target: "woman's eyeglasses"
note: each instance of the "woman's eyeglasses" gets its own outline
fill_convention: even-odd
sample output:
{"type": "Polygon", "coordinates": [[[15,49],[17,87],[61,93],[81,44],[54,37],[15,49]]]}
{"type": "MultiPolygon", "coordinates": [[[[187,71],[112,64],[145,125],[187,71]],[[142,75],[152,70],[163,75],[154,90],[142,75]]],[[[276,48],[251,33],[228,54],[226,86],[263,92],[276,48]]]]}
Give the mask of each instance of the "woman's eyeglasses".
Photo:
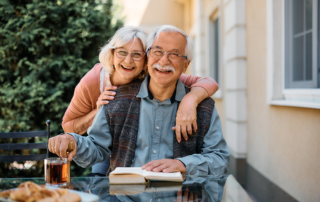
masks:
{"type": "Polygon", "coordinates": [[[117,57],[122,59],[126,58],[128,54],[131,54],[131,58],[135,61],[139,61],[145,56],[145,52],[141,51],[136,51],[128,52],[126,49],[122,48],[116,48],[114,49],[117,57]]]}

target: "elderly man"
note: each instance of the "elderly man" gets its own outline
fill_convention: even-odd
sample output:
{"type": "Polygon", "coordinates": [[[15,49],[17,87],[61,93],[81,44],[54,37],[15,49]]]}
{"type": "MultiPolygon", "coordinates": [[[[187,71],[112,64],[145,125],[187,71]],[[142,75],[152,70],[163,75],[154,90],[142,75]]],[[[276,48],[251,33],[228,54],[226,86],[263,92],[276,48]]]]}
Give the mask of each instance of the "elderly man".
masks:
{"type": "Polygon", "coordinates": [[[188,36],[181,30],[172,26],[165,25],[157,28],[149,35],[147,43],[148,61],[148,67],[149,75],[143,81],[137,80],[127,85],[123,85],[117,89],[117,95],[113,101],[100,108],[88,133],[88,137],[71,134],[63,134],[50,139],[49,146],[50,151],[55,153],[62,157],[66,157],[66,149],[69,142],[76,142],[76,149],[67,157],[83,167],[88,167],[103,160],[111,155],[111,169],[118,167],[140,167],[157,172],[179,172],[183,174],[202,175],[210,174],[215,175],[221,175],[227,172],[227,168],[229,161],[229,151],[222,135],[220,119],[214,106],[214,101],[209,98],[201,102],[197,109],[197,118],[198,130],[186,140],[177,141],[172,128],[175,124],[175,118],[179,103],[189,90],[179,80],[180,75],[185,72],[192,58],[192,44],[188,36]]]}

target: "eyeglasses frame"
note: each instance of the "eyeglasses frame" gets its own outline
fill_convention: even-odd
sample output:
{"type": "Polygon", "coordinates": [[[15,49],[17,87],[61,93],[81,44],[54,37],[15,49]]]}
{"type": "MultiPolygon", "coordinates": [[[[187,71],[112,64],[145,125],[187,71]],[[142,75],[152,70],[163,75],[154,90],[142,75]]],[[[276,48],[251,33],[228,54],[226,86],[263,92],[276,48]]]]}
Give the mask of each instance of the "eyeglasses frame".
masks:
{"type": "MultiPolygon", "coordinates": [[[[128,55],[124,57],[123,58],[118,56],[117,53],[115,53],[118,58],[123,59],[125,59],[130,53],[130,57],[135,61],[141,61],[141,59],[147,54],[143,51],[140,52],[144,54],[142,58],[139,60],[137,60],[132,57],[132,53],[135,53],[131,51],[132,52],[127,51],[128,53],[128,55]]],[[[116,47],[118,48],[113,48],[114,52],[116,49],[125,49],[125,50],[127,49],[120,47],[116,47]]]]}
{"type": "Polygon", "coordinates": [[[187,56],[181,54],[175,53],[173,54],[178,54],[176,55],[180,56],[180,58],[179,62],[175,62],[171,61],[169,57],[169,53],[173,53],[174,52],[170,52],[164,51],[158,48],[154,48],[150,47],[149,49],[148,47],[147,54],[148,54],[151,49],[157,49],[162,51],[163,53],[163,55],[157,60],[160,60],[165,54],[166,52],[167,54],[167,58],[170,62],[175,63],[179,63],[180,62],[182,57],[186,59],[187,61],[187,56]]]}

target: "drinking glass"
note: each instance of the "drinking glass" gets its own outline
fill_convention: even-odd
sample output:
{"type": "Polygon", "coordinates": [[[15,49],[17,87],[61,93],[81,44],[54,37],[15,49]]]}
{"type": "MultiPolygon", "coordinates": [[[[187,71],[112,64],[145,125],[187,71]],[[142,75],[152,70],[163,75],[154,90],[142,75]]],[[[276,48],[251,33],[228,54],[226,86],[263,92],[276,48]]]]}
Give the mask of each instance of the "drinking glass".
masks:
{"type": "Polygon", "coordinates": [[[67,184],[68,162],[68,159],[66,158],[55,157],[51,157],[46,159],[45,160],[45,180],[47,185],[51,185],[64,186],[67,184]]]}

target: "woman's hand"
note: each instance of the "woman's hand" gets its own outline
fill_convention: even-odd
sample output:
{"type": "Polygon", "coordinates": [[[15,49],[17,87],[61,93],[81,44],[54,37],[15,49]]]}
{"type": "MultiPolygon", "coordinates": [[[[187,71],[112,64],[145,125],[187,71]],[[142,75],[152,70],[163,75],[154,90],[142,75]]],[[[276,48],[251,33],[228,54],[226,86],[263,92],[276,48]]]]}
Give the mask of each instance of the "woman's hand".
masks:
{"type": "Polygon", "coordinates": [[[188,141],[188,134],[191,135],[195,132],[197,131],[197,113],[196,109],[199,103],[203,101],[204,99],[208,97],[208,93],[207,92],[204,88],[200,87],[193,87],[189,93],[185,95],[180,104],[177,112],[176,121],[176,126],[171,129],[175,130],[177,140],[180,144],[181,138],[181,132],[182,134],[184,139],[188,141]]]}
{"type": "Polygon", "coordinates": [[[98,111],[100,107],[100,106],[106,104],[108,104],[110,100],[113,100],[115,95],[116,95],[116,92],[112,91],[118,88],[115,86],[107,86],[104,91],[99,97],[97,103],[96,101],[97,109],[98,111]]]}
{"type": "Polygon", "coordinates": [[[182,133],[184,139],[188,141],[188,134],[191,135],[197,130],[197,124],[196,120],[197,118],[197,114],[196,109],[198,104],[196,100],[191,95],[187,94],[182,100],[179,106],[176,117],[176,126],[172,129],[175,130],[177,140],[180,144],[181,139],[181,135],[182,133]]]}

